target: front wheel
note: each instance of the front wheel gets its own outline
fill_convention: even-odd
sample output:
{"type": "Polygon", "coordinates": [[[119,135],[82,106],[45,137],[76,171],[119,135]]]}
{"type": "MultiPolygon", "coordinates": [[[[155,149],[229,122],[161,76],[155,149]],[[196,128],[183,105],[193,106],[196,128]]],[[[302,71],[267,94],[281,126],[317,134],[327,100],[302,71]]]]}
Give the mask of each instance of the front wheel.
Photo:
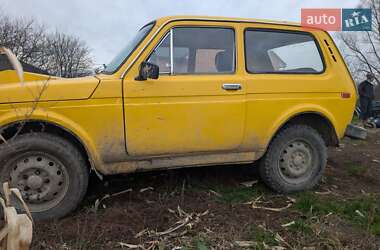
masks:
{"type": "Polygon", "coordinates": [[[275,137],[270,144],[266,153],[260,163],[259,169],[261,178],[269,187],[278,192],[283,193],[289,193],[311,189],[318,184],[322,176],[327,160],[327,148],[320,134],[314,129],[305,125],[293,125],[282,130],[275,137]]]}
{"type": "Polygon", "coordinates": [[[21,191],[23,198],[28,205],[34,219],[38,220],[53,219],[61,218],[76,208],[83,198],[86,192],[88,183],[89,172],[83,157],[77,149],[69,142],[59,137],[53,135],[42,133],[32,133],[21,135],[1,145],[0,152],[0,183],[9,182],[10,187],[16,187],[21,191]]]}

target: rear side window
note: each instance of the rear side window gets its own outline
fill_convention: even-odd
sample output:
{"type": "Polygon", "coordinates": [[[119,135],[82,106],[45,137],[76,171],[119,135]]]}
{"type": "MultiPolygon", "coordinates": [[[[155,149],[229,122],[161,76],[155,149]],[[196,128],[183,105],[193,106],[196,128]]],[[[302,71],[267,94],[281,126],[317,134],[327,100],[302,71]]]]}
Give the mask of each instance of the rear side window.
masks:
{"type": "Polygon", "coordinates": [[[170,74],[218,74],[233,73],[235,70],[235,37],[233,29],[212,27],[176,27],[171,30],[154,50],[147,61],[158,65],[161,74],[169,73],[170,74]]]}
{"type": "Polygon", "coordinates": [[[324,65],[319,48],[313,36],[306,32],[298,32],[274,30],[254,29],[249,29],[245,31],[245,48],[246,68],[249,73],[284,73],[307,74],[314,74],[324,72],[324,65]]]}

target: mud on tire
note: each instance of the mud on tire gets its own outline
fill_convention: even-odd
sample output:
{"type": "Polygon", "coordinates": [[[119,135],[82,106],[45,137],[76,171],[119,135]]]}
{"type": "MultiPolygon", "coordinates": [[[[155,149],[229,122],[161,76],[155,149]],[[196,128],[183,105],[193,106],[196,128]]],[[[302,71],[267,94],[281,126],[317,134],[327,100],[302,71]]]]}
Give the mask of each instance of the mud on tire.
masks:
{"type": "Polygon", "coordinates": [[[260,161],[259,168],[259,172],[262,179],[270,188],[280,193],[288,193],[306,190],[313,188],[319,183],[326,165],[327,159],[327,149],[324,141],[319,133],[314,129],[306,125],[293,125],[284,129],[277,134],[270,144],[265,155],[260,161]]]}
{"type": "Polygon", "coordinates": [[[89,172],[85,159],[79,151],[69,142],[57,136],[44,133],[30,133],[20,135],[15,138],[0,146],[0,179],[1,183],[8,181],[11,187],[15,187],[19,188],[32,213],[33,219],[38,220],[57,219],[66,215],[75,209],[82,200],[86,192],[88,184],[89,172]]]}

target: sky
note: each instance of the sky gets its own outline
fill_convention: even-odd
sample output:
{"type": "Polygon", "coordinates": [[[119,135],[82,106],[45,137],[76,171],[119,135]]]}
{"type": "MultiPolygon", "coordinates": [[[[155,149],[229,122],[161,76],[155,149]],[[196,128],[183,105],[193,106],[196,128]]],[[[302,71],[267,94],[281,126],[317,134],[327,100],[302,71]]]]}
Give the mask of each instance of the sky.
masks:
{"type": "Polygon", "coordinates": [[[151,0],[111,0],[107,1],[91,0],[0,0],[0,9],[10,16],[17,17],[34,18],[51,29],[74,35],[87,42],[92,54],[95,63],[99,64],[108,63],[127,43],[135,34],[140,27],[149,22],[163,16],[172,15],[196,15],[219,16],[249,18],[258,18],[300,22],[300,16],[301,8],[355,8],[360,0],[258,0],[151,0]]]}

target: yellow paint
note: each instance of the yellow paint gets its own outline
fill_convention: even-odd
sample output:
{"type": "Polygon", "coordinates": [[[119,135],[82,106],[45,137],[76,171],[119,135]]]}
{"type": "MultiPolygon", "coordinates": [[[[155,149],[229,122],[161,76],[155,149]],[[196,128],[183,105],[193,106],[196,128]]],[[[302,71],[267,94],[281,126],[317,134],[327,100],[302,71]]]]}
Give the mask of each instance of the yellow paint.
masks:
{"type": "Polygon", "coordinates": [[[98,85],[100,81],[93,76],[89,77],[66,79],[62,78],[41,80],[29,81],[22,84],[17,82],[5,83],[0,83],[0,103],[34,102],[37,98],[40,101],[60,101],[84,99],[88,99],[92,94],[98,85]]]}
{"type": "MultiPolygon", "coordinates": [[[[13,70],[3,70],[5,71],[0,71],[0,84],[7,83],[19,82],[19,79],[15,71],[13,70]]],[[[24,81],[30,81],[45,80],[49,78],[49,76],[45,75],[27,72],[24,72],[24,81]]]]}
{"type": "Polygon", "coordinates": [[[316,30],[310,31],[320,44],[327,70],[321,75],[283,75],[249,74],[245,71],[243,30],[248,27],[261,27],[294,30],[302,30],[293,23],[278,23],[262,21],[218,18],[192,17],[168,17],[157,20],[156,25],[144,40],[117,72],[111,75],[100,74],[95,77],[68,79],[57,78],[46,80],[46,76],[27,73],[25,86],[21,86],[13,77],[11,71],[0,73],[0,125],[5,126],[13,122],[25,119],[42,120],[59,125],[74,134],[83,142],[95,167],[101,172],[107,174],[133,171],[143,169],[173,167],[181,165],[203,165],[221,163],[218,154],[229,156],[228,162],[244,162],[256,160],[265,150],[271,138],[284,123],[297,114],[308,112],[318,113],[329,119],[340,139],[343,135],[346,127],[351,119],[356,100],[356,94],[353,82],[341,57],[331,38],[323,31],[316,30]],[[160,76],[158,80],[135,81],[140,63],[144,61],[160,40],[173,26],[221,26],[235,29],[237,52],[236,73],[227,75],[202,75],[160,76]],[[240,83],[243,89],[229,93],[221,88],[222,83],[240,83]],[[326,38],[338,61],[333,61],[324,43],[326,38]],[[37,106],[34,101],[39,90],[46,85],[37,106]],[[341,92],[351,92],[351,99],[341,99],[341,92]],[[239,153],[249,152],[239,160],[239,153]]]}

